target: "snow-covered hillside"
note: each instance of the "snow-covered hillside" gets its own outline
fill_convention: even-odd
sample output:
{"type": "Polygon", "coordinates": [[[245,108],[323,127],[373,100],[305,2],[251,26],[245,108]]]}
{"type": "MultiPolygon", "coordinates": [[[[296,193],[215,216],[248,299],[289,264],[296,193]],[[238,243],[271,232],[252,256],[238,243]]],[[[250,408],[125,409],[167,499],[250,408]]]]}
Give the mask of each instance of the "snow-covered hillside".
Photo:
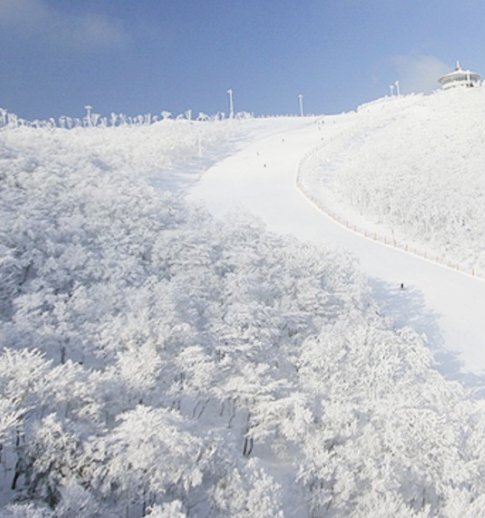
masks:
{"type": "MultiPolygon", "coordinates": [[[[129,518],[238,517],[256,518],[379,517],[480,517],[485,507],[485,454],[482,447],[485,415],[481,400],[470,400],[461,386],[440,376],[426,340],[412,328],[398,326],[389,314],[382,315],[382,301],[375,300],[354,256],[344,249],[312,245],[267,231],[259,221],[248,215],[234,214],[221,222],[179,196],[200,177],[202,164],[224,157],[245,141],[249,151],[238,160],[238,175],[226,178],[248,207],[259,205],[257,182],[266,181],[275,194],[266,200],[266,214],[279,209],[287,184],[276,180],[278,155],[270,145],[289,146],[288,138],[304,129],[291,156],[295,176],[306,150],[322,142],[318,120],[272,119],[191,123],[177,120],[131,128],[5,128],[0,131],[0,362],[1,515],[10,518],[125,517],[129,518]]],[[[224,198],[208,173],[193,191],[234,206],[234,198],[224,198]]],[[[359,113],[336,125],[326,119],[325,139],[351,129],[359,113]]]]}
{"type": "Polygon", "coordinates": [[[360,107],[354,125],[334,139],[327,139],[306,158],[300,170],[300,181],[303,189],[331,211],[345,215],[347,219],[365,229],[379,232],[406,248],[428,251],[428,256],[444,264],[458,265],[463,270],[485,277],[485,125],[485,88],[441,90],[430,96],[413,96],[386,98],[360,107]],[[356,213],[345,211],[342,205],[351,207],[356,213]]]}

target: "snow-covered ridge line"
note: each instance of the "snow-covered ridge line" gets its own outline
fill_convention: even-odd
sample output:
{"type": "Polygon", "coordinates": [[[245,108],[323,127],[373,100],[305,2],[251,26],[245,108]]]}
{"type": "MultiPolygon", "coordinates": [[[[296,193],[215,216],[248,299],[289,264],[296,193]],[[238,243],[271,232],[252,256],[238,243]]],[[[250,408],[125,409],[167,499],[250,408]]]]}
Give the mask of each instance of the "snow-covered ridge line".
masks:
{"type": "MultiPolygon", "coordinates": [[[[111,113],[109,117],[89,111],[85,117],[76,117],[62,116],[57,119],[51,118],[44,120],[35,120],[31,121],[20,117],[3,108],[0,108],[0,129],[7,128],[32,127],[33,128],[59,128],[66,129],[100,127],[98,128],[125,126],[147,126],[161,121],[172,120],[184,120],[200,122],[217,121],[225,120],[227,117],[222,111],[211,116],[201,112],[194,118],[192,112],[193,111],[189,110],[172,118],[172,114],[167,111],[163,111],[158,115],[148,113],[135,116],[132,116],[121,113],[111,113]]],[[[234,119],[248,119],[254,116],[247,112],[238,112],[234,115],[234,119]]]]}
{"type": "Polygon", "coordinates": [[[378,111],[394,112],[396,108],[403,109],[412,105],[424,98],[424,94],[418,94],[412,93],[407,95],[393,96],[382,97],[359,105],[356,110],[357,113],[368,113],[378,111]]]}

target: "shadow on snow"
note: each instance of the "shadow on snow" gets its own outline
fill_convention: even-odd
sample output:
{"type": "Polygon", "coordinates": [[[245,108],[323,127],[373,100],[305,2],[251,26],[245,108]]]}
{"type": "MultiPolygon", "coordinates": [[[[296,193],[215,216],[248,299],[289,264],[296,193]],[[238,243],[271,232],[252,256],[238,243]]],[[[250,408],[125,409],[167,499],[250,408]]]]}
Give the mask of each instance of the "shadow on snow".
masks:
{"type": "Polygon", "coordinates": [[[369,281],[373,296],[379,305],[382,316],[390,318],[396,328],[409,327],[424,338],[434,357],[436,369],[447,379],[460,382],[466,390],[477,399],[485,398],[485,376],[463,371],[463,363],[459,357],[459,353],[447,350],[444,346],[445,341],[439,323],[440,315],[426,308],[422,292],[414,286],[406,286],[402,289],[399,285],[395,285],[372,277],[369,281]]]}

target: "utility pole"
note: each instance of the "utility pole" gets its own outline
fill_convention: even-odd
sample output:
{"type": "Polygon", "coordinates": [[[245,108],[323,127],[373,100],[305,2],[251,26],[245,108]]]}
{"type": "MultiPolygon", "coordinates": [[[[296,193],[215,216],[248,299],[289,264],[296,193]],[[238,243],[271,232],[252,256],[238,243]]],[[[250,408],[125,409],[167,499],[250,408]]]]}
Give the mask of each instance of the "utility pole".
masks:
{"type": "Polygon", "coordinates": [[[87,120],[88,126],[91,126],[92,124],[91,114],[92,106],[88,105],[86,105],[85,108],[87,112],[86,118],[87,120]]]}
{"type": "Polygon", "coordinates": [[[226,91],[229,95],[229,111],[230,109],[229,117],[232,119],[234,116],[234,112],[233,97],[233,93],[232,89],[230,89],[226,91]]]}
{"type": "Polygon", "coordinates": [[[302,117],[304,116],[303,103],[303,96],[304,95],[300,94],[298,96],[299,101],[300,115],[302,117]]]}

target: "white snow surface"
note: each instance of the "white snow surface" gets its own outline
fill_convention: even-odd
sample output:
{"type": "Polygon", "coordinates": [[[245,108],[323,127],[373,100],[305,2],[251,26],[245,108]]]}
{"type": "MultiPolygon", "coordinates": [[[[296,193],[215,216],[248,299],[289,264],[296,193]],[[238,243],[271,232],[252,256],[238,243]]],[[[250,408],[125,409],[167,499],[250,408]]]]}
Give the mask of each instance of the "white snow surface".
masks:
{"type": "MultiPolygon", "coordinates": [[[[425,337],[435,356],[438,369],[449,378],[462,381],[466,387],[481,390],[485,381],[485,280],[415,255],[402,249],[392,246],[392,235],[387,227],[365,218],[351,207],[338,204],[325,186],[315,191],[308,191],[323,209],[319,208],[297,188],[297,175],[302,162],[316,148],[327,142],[347,141],[349,133],[355,136],[365,122],[368,128],[382,122],[382,115],[373,113],[371,106],[366,109],[372,113],[363,121],[365,108],[361,112],[316,118],[267,120],[267,136],[249,144],[242,150],[218,163],[206,172],[190,192],[189,199],[202,201],[216,216],[221,217],[237,208],[259,216],[271,230],[296,236],[302,240],[345,248],[357,256],[363,270],[369,277],[375,298],[380,302],[383,313],[393,319],[397,327],[409,326],[425,337]],[[329,217],[326,210],[337,211],[350,224],[348,228],[329,217]],[[389,235],[388,246],[374,240],[373,234],[389,235]],[[351,230],[355,226],[368,232],[368,237],[351,230]]],[[[375,104],[386,111],[387,130],[391,124],[400,129],[396,119],[407,105],[424,105],[429,99],[413,96],[401,100],[387,99],[375,104]]],[[[410,170],[420,157],[406,153],[407,145],[395,151],[410,170]]],[[[370,152],[366,156],[369,169],[383,166],[382,160],[370,152]]],[[[428,249],[428,257],[435,257],[434,250],[415,238],[407,240],[422,250],[428,249]]],[[[448,101],[443,95],[442,109],[449,102],[448,112],[454,112],[453,97],[448,101]]],[[[342,156],[332,157],[334,161],[352,158],[344,146],[342,156]]],[[[419,117],[415,117],[413,131],[418,133],[423,124],[419,117]]],[[[427,141],[422,139],[421,152],[427,151],[427,141]]],[[[474,194],[481,200],[485,190],[474,194]]],[[[383,135],[387,132],[385,124],[380,130],[383,135]]],[[[461,111],[461,116],[466,120],[466,112],[461,111]]],[[[410,127],[409,117],[404,122],[410,127]]],[[[466,140],[462,139],[461,144],[466,146],[466,140]]],[[[471,204],[473,200],[462,202],[471,204]]]]}
{"type": "Polygon", "coordinates": [[[466,121],[479,113],[483,90],[467,92],[383,99],[338,116],[192,122],[181,120],[138,126],[66,128],[7,126],[0,133],[0,514],[9,518],[129,517],[356,518],[475,518],[485,516],[484,322],[485,285],[479,267],[484,253],[481,237],[481,127],[466,121]],[[449,134],[446,123],[459,103],[461,118],[454,120],[453,138],[459,140],[444,150],[438,145],[449,134]],[[392,190],[395,177],[401,185],[422,180],[421,189],[392,190]],[[431,164],[430,152],[440,165],[443,182],[422,163],[431,164]],[[452,217],[461,200],[469,210],[452,217]],[[446,192],[449,211],[436,202],[446,192]],[[443,111],[437,123],[428,114],[443,111]],[[454,160],[458,147],[466,161],[454,160]],[[407,203],[412,217],[402,217],[407,203]],[[407,146],[396,145],[405,135],[407,146]]]}

